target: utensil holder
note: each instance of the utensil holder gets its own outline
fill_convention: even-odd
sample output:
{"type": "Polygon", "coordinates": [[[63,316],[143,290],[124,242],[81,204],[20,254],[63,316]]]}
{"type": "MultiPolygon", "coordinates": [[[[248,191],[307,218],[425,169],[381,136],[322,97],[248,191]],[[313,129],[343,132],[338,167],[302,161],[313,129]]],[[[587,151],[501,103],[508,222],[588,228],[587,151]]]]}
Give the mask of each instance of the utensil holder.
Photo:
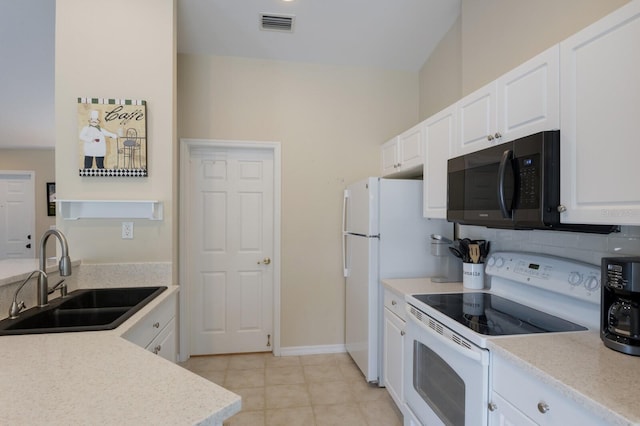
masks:
{"type": "Polygon", "coordinates": [[[484,263],[463,263],[463,287],[471,289],[484,289],[484,263]]]}

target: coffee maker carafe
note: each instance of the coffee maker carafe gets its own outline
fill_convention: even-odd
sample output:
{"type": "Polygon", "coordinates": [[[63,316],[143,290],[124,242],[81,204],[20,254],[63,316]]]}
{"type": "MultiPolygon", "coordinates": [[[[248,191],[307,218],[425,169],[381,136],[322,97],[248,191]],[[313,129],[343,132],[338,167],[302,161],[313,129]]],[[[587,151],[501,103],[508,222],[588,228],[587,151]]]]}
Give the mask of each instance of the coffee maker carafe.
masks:
{"type": "Polygon", "coordinates": [[[601,338],[605,345],[611,349],[631,355],[640,356],[640,257],[608,257],[602,259],[601,322],[601,338]]]}

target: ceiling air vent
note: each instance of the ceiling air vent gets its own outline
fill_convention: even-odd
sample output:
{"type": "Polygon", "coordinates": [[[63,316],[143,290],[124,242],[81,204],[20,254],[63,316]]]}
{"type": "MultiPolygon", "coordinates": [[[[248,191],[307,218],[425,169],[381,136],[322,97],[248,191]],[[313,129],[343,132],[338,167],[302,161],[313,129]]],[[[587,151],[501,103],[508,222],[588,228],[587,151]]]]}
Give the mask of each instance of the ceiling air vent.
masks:
{"type": "Polygon", "coordinates": [[[260,28],[263,30],[289,32],[293,32],[293,25],[295,17],[294,15],[282,15],[262,13],[260,16],[260,28]]]}

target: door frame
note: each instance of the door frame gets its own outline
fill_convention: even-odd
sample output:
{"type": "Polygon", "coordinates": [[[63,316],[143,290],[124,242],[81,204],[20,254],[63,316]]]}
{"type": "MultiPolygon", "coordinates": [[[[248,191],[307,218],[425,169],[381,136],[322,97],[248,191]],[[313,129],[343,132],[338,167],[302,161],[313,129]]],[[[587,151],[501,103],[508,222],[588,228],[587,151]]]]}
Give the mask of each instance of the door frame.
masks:
{"type": "Polygon", "coordinates": [[[279,357],[280,351],[281,269],[281,142],[242,141],[180,138],[180,155],[179,210],[178,214],[179,226],[179,246],[178,250],[180,295],[179,309],[179,348],[178,361],[183,362],[191,357],[190,344],[190,291],[190,278],[187,264],[190,257],[190,237],[188,233],[186,217],[190,217],[192,196],[188,181],[191,168],[190,161],[192,149],[221,148],[244,150],[256,149],[272,151],[274,163],[274,182],[273,256],[276,260],[273,264],[273,354],[279,357]]]}

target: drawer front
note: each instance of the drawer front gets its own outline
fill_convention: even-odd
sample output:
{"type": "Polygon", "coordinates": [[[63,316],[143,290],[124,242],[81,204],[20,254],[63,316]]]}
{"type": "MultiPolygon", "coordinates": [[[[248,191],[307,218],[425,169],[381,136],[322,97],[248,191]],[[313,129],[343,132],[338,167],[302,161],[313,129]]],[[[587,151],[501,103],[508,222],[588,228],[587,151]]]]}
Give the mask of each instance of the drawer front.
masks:
{"type": "Polygon", "coordinates": [[[539,425],[556,425],[567,424],[594,425],[601,424],[597,417],[586,411],[584,407],[563,395],[557,390],[547,385],[519,369],[513,364],[499,357],[494,357],[493,368],[493,390],[516,407],[520,411],[539,425]]]}
{"type": "Polygon", "coordinates": [[[406,318],[405,303],[404,296],[401,296],[389,290],[385,289],[384,298],[384,306],[399,317],[406,322],[406,318]]]}
{"type": "Polygon", "coordinates": [[[152,340],[159,334],[176,315],[177,305],[177,299],[176,294],[169,297],[146,316],[139,321],[135,326],[125,333],[123,337],[136,344],[143,347],[147,347],[152,340]]]}
{"type": "Polygon", "coordinates": [[[172,362],[176,362],[177,347],[176,336],[177,338],[176,329],[176,325],[175,318],[172,318],[166,326],[146,348],[148,350],[172,362]]]}

